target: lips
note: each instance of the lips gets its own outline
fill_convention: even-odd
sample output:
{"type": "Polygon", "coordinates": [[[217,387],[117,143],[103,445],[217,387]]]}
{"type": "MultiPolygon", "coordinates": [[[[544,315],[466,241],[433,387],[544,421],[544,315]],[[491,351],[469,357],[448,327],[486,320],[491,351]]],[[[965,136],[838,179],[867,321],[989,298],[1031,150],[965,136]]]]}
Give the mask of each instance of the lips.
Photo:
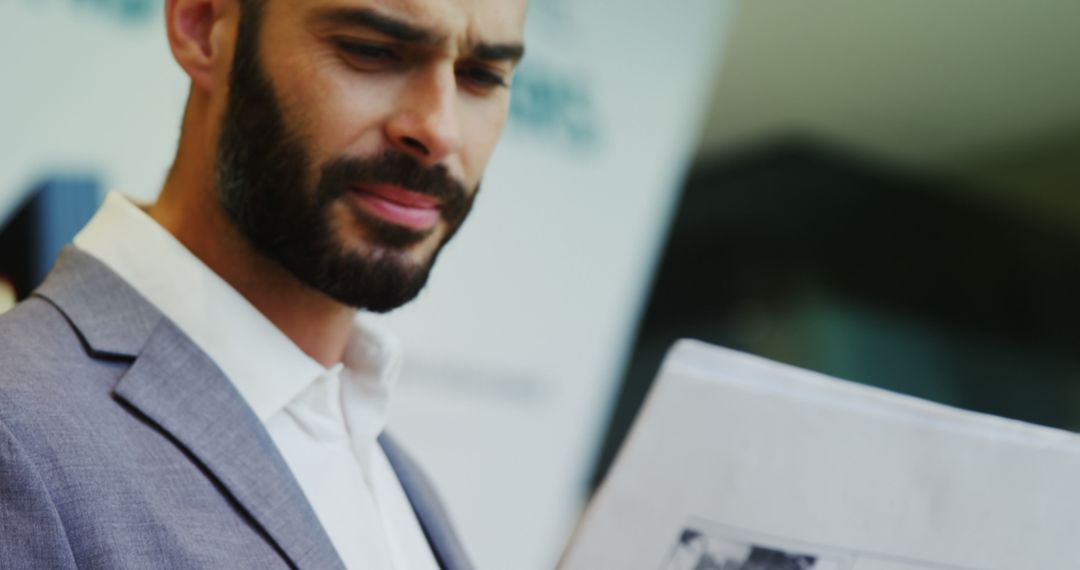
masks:
{"type": "Polygon", "coordinates": [[[437,223],[440,217],[440,200],[432,196],[411,191],[392,185],[366,185],[353,189],[353,195],[360,206],[369,213],[393,224],[420,231],[429,230],[437,223]]]}

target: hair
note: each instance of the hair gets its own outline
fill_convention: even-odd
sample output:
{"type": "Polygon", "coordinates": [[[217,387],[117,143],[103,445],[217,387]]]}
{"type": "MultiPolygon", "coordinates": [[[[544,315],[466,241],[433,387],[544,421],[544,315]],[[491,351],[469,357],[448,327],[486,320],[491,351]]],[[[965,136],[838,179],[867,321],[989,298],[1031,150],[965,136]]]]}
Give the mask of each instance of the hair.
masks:
{"type": "Polygon", "coordinates": [[[262,13],[267,0],[239,0],[242,18],[254,18],[254,21],[258,22],[261,18],[262,13]]]}

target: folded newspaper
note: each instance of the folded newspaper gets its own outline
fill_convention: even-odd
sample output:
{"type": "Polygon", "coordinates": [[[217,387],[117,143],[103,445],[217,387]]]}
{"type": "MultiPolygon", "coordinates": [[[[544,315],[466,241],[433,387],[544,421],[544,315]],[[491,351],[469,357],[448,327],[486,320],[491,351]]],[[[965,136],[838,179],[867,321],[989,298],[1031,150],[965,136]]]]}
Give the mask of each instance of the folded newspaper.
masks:
{"type": "Polygon", "coordinates": [[[609,476],[591,503],[560,567],[565,570],[1006,570],[1080,569],[1080,435],[956,409],[840,380],[698,342],[681,340],[668,356],[650,396],[609,476]]]}

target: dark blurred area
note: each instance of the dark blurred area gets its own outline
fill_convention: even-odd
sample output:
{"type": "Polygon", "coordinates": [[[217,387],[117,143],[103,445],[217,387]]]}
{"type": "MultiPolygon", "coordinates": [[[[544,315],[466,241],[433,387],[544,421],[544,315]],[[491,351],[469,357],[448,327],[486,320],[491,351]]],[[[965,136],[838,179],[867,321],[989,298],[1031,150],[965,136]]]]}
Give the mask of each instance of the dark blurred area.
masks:
{"type": "Polygon", "coordinates": [[[44,278],[62,248],[71,242],[78,231],[90,219],[102,199],[100,186],[92,176],[61,176],[47,179],[30,189],[6,222],[0,224],[0,284],[5,290],[0,297],[0,313],[18,299],[24,299],[44,278]]]}
{"type": "Polygon", "coordinates": [[[1036,219],[1028,212],[972,199],[978,192],[959,181],[901,170],[804,139],[789,138],[696,170],[688,181],[637,338],[601,464],[607,466],[644,399],[666,350],[679,338],[692,337],[837,376],[965,408],[1068,429],[1080,426],[1080,289],[1080,232],[1036,219]]]}
{"type": "Polygon", "coordinates": [[[671,345],[679,338],[695,338],[843,378],[967,409],[1070,430],[1080,430],[1080,176],[1080,75],[1073,72],[1080,36],[1069,30],[1079,7],[1062,3],[908,3],[889,5],[834,1],[810,5],[743,2],[725,54],[711,117],[704,130],[702,148],[683,189],[639,325],[592,484],[606,473],[671,345]]]}

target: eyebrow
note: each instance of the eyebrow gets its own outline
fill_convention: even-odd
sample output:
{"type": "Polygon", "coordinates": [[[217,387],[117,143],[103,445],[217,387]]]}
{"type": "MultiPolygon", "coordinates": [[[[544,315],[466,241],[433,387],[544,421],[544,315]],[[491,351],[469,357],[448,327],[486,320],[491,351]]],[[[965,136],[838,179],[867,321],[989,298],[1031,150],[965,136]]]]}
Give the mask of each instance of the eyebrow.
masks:
{"type": "Polygon", "coordinates": [[[506,61],[518,62],[524,57],[525,49],[522,44],[500,44],[480,43],[473,46],[471,50],[471,57],[478,60],[491,62],[506,61]]]}
{"type": "MultiPolygon", "coordinates": [[[[439,43],[443,37],[431,30],[423,28],[369,8],[338,7],[325,9],[317,12],[311,17],[316,23],[346,25],[368,29],[404,43],[432,45],[439,43]]],[[[521,60],[525,52],[524,45],[516,43],[494,43],[480,42],[470,47],[468,57],[487,62],[511,61],[516,63],[521,60]]]]}

